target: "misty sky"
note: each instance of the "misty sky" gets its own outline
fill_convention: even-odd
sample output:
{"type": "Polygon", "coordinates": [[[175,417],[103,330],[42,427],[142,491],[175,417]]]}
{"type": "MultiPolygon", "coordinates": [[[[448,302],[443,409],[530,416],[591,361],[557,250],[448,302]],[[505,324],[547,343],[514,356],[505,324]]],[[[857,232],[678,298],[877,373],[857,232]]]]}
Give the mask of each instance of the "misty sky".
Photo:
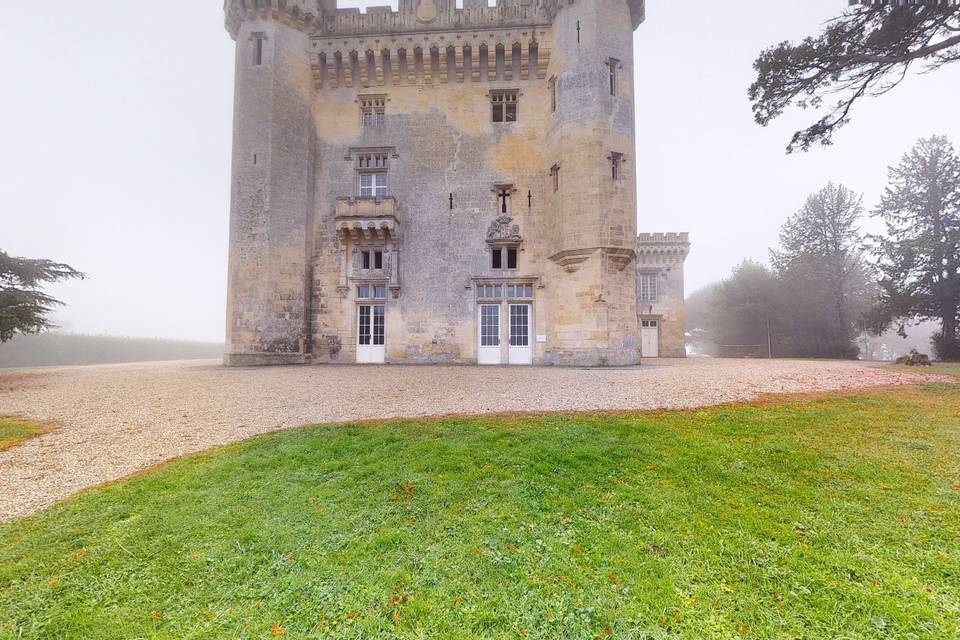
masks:
{"type": "MultiPolygon", "coordinates": [[[[90,333],[223,340],[224,328],[232,100],[233,44],[222,27],[221,0],[167,0],[161,4],[126,0],[101,0],[97,2],[7,3],[5,54],[0,60],[4,89],[0,112],[3,152],[0,156],[0,249],[15,255],[56,258],[87,272],[91,279],[50,288],[69,305],[55,319],[66,330],[90,333]]],[[[844,10],[847,0],[686,0],[648,0],[648,20],[636,33],[639,230],[692,232],[693,250],[687,264],[688,291],[725,276],[745,256],[764,260],[784,219],[801,205],[807,194],[833,179],[863,193],[872,207],[885,185],[887,165],[896,163],[918,137],[946,133],[960,146],[960,64],[928,76],[911,78],[891,95],[859,105],[852,124],[840,132],[833,147],[787,157],[783,150],[794,128],[813,120],[813,114],[793,114],[765,130],[753,124],[746,94],[756,53],[770,44],[815,33],[822,22],[844,10]]]]}

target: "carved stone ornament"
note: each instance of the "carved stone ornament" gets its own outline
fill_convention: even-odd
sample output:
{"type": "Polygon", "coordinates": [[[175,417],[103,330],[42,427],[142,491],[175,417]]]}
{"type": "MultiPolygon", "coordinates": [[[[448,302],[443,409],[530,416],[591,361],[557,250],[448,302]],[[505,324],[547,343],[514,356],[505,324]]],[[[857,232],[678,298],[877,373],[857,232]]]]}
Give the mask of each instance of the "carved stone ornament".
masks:
{"type": "Polygon", "coordinates": [[[513,218],[507,215],[501,215],[489,226],[487,233],[487,241],[492,242],[521,242],[522,240],[520,233],[519,225],[515,224],[510,224],[513,222],[513,218]]]}
{"type": "Polygon", "coordinates": [[[430,23],[437,17],[438,9],[435,0],[420,0],[417,6],[416,13],[417,20],[422,23],[430,23]]]}

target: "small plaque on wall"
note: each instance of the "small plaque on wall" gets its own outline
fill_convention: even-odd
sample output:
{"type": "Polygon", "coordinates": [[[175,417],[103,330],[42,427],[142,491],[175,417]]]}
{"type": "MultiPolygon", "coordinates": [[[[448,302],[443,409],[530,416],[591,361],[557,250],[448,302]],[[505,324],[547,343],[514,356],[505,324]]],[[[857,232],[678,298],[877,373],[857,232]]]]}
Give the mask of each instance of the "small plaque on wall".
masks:
{"type": "Polygon", "coordinates": [[[547,339],[546,335],[537,335],[536,338],[536,342],[541,343],[546,343],[547,339]]]}

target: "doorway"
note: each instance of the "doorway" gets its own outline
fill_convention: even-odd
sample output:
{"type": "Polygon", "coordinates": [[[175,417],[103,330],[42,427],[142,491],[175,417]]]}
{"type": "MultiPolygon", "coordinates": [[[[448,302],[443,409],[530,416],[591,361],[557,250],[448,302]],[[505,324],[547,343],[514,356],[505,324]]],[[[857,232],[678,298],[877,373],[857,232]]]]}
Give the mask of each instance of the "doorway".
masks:
{"type": "Polygon", "coordinates": [[[482,365],[501,365],[500,315],[502,307],[498,304],[480,304],[479,309],[478,363],[482,365]]]}
{"type": "Polygon", "coordinates": [[[358,304],[357,357],[357,363],[375,363],[379,364],[385,362],[385,306],[381,304],[358,304]]]}
{"type": "Polygon", "coordinates": [[[659,358],[659,320],[641,320],[641,356],[647,358],[659,358]]]}
{"type": "Polygon", "coordinates": [[[531,305],[510,303],[509,308],[510,325],[509,330],[509,339],[508,362],[513,365],[532,365],[531,325],[530,318],[531,305]]]}

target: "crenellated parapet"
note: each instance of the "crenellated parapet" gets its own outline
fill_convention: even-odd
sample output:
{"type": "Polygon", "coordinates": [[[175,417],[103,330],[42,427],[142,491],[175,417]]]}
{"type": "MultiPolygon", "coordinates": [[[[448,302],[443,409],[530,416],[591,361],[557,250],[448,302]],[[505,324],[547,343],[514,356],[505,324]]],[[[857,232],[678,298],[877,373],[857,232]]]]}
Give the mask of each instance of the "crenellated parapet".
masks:
{"type": "Polygon", "coordinates": [[[683,264],[689,254],[690,246],[689,232],[680,232],[676,233],[642,233],[637,236],[637,259],[639,265],[655,266],[683,264]]]}
{"type": "Polygon", "coordinates": [[[225,25],[232,38],[237,39],[242,21],[256,18],[276,20],[311,33],[315,28],[315,23],[322,13],[318,0],[224,0],[225,25]]]}
{"type": "MultiPolygon", "coordinates": [[[[321,38],[348,36],[393,35],[414,33],[549,26],[564,5],[572,4],[578,0],[500,0],[490,7],[486,0],[464,0],[463,8],[457,8],[455,0],[400,0],[398,10],[394,12],[389,5],[368,7],[364,13],[358,8],[337,8],[335,0],[224,0],[227,30],[236,39],[242,20],[258,17],[284,21],[321,38]]],[[[645,0],[626,0],[629,5],[634,29],[645,20],[645,0]]]]}

